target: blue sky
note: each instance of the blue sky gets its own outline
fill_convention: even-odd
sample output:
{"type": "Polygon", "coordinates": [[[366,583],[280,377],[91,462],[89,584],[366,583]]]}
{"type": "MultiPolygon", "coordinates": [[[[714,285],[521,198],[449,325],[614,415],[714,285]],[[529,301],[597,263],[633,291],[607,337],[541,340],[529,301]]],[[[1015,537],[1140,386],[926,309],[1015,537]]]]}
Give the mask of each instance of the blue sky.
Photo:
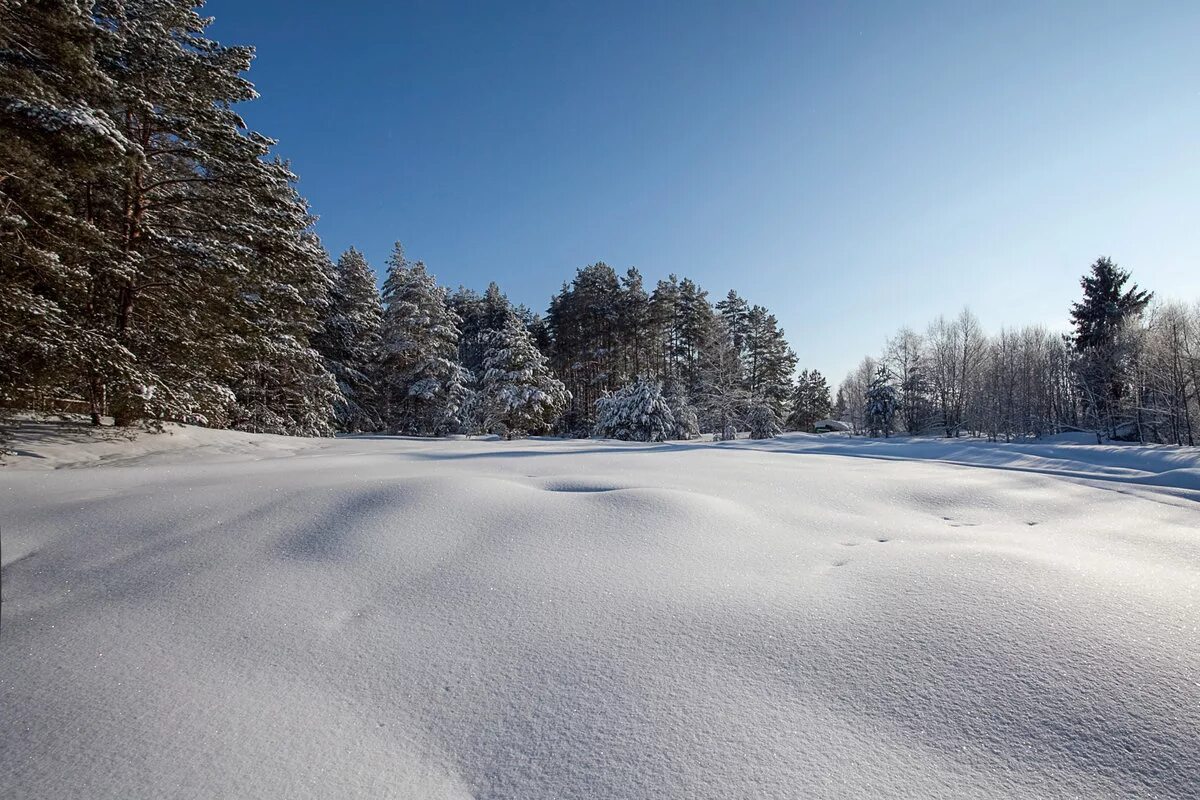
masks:
{"type": "Polygon", "coordinates": [[[224,43],[254,44],[259,54],[250,75],[263,97],[241,109],[251,126],[273,137],[301,177],[300,189],[320,217],[318,231],[331,254],[355,244],[379,269],[397,238],[445,284],[481,288],[494,279],[516,300],[540,310],[577,267],[597,261],[641,269],[649,285],[672,272],[693,277],[717,299],[730,288],[777,313],[803,366],[822,369],[834,383],[903,324],[921,328],[933,317],[969,305],[989,328],[1034,322],[1062,328],[1081,273],[1097,255],[1108,254],[1161,296],[1200,298],[1200,2],[695,3],[301,3],[278,0],[210,0],[211,34],[224,43]]]}

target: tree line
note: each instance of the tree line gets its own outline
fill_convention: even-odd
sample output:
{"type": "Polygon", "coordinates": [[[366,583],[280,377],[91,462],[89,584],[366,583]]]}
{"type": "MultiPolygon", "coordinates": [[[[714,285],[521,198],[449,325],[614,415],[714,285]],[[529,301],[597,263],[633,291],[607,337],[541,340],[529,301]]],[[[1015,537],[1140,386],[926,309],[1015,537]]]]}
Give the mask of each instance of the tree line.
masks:
{"type": "MultiPolygon", "coordinates": [[[[775,316],[732,291],[714,306],[696,282],[671,276],[647,291],[636,268],[619,275],[603,262],[584,267],[554,295],[544,316],[511,302],[495,282],[482,293],[461,286],[453,292],[439,285],[422,262],[410,262],[399,243],[388,260],[382,291],[376,293],[373,269],[354,247],[336,261],[325,321],[313,344],[337,378],[336,428],[352,432],[379,431],[420,435],[495,433],[512,436],[536,433],[583,436],[606,432],[618,438],[692,438],[705,429],[729,436],[760,418],[763,433],[778,431],[793,407],[795,357],[775,316]],[[648,419],[636,431],[617,419],[648,419]]],[[[812,412],[828,413],[828,388],[820,378],[825,404],[812,412]]]]}
{"type": "Polygon", "coordinates": [[[836,413],[857,432],[878,435],[894,433],[985,436],[993,440],[1043,436],[1068,431],[1086,431],[1107,439],[1195,445],[1200,437],[1200,306],[1173,302],[1153,304],[1153,294],[1131,283],[1131,275],[1105,256],[1095,260],[1081,280],[1082,298],[1070,307],[1071,330],[1063,334],[1038,326],[1007,328],[988,336],[968,308],[952,318],[938,317],[922,333],[904,327],[887,341],[880,356],[868,356],[840,383],[835,400],[836,413]]]}

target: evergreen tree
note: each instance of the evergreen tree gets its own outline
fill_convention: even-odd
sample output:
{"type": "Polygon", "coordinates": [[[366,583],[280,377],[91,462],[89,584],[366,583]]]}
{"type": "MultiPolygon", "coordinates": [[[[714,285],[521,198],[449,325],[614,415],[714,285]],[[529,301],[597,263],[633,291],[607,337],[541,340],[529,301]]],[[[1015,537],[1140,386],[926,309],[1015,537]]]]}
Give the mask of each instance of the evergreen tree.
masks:
{"type": "Polygon", "coordinates": [[[375,373],[380,349],[382,317],[382,305],[374,273],[361,252],[352,247],[340,257],[335,265],[329,299],[321,331],[314,341],[315,348],[321,353],[338,383],[341,397],[335,409],[337,429],[344,432],[368,432],[382,430],[375,373]]]}
{"type": "Polygon", "coordinates": [[[719,318],[709,331],[709,337],[702,350],[702,360],[699,366],[694,395],[701,418],[701,428],[714,431],[714,438],[719,440],[735,438],[738,425],[742,420],[750,399],[744,387],[742,372],[742,361],[725,321],[719,318]]]}
{"type": "MultiPolygon", "coordinates": [[[[135,357],[106,331],[93,330],[87,317],[90,277],[97,265],[117,256],[96,226],[96,210],[90,201],[92,190],[133,147],[107,112],[112,103],[112,87],[96,60],[97,43],[105,34],[90,13],[89,4],[61,2],[0,2],[0,181],[0,388],[0,402],[27,407],[48,407],[51,398],[84,394],[88,376],[102,372],[134,374],[135,357]]],[[[96,423],[105,409],[99,396],[92,409],[96,423]]]]}
{"type": "Polygon", "coordinates": [[[649,373],[653,368],[652,352],[656,339],[650,323],[650,300],[644,288],[642,274],[635,268],[630,268],[621,280],[619,307],[619,324],[620,374],[622,379],[649,373]]]}
{"type": "Polygon", "coordinates": [[[679,379],[670,378],[664,383],[663,396],[674,417],[674,428],[669,438],[677,440],[689,440],[698,437],[700,432],[698,416],[696,410],[692,404],[685,388],[679,379]]]}
{"type": "Polygon", "coordinates": [[[764,402],[755,402],[750,405],[746,415],[746,421],[750,439],[764,439],[773,438],[781,433],[776,415],[772,407],[764,402]]]}
{"type": "Polygon", "coordinates": [[[405,258],[402,247],[398,242],[388,261],[388,270],[383,288],[384,316],[382,321],[380,379],[386,428],[395,433],[422,435],[441,435],[458,431],[462,427],[470,391],[470,376],[458,362],[458,328],[460,321],[448,304],[445,292],[428,273],[423,263],[411,263],[405,258]]]}
{"type": "Polygon", "coordinates": [[[797,360],[795,354],[788,345],[775,317],[760,306],[754,306],[749,312],[749,333],[744,350],[744,371],[747,391],[753,400],[769,405],[777,418],[782,418],[792,390],[792,378],[797,360]]]}
{"type": "Polygon", "coordinates": [[[829,417],[832,411],[830,397],[830,389],[824,376],[817,370],[804,370],[798,377],[792,399],[791,411],[786,422],[786,429],[796,431],[812,431],[816,422],[829,417]]]}
{"type": "Polygon", "coordinates": [[[1101,257],[1091,265],[1089,273],[1081,278],[1080,283],[1084,293],[1083,301],[1072,304],[1070,317],[1075,330],[1073,341],[1077,351],[1082,352],[1090,348],[1107,346],[1117,338],[1126,321],[1140,315],[1154,295],[1150,292],[1141,289],[1135,284],[1126,290],[1125,286],[1131,277],[1129,272],[1121,269],[1107,257],[1101,257]]]}
{"type": "Polygon", "coordinates": [[[532,337],[515,312],[509,311],[502,327],[490,331],[487,337],[478,392],[478,401],[485,431],[504,433],[509,438],[548,430],[569,400],[565,387],[551,372],[544,357],[538,350],[532,337]]]}
{"type": "Polygon", "coordinates": [[[866,393],[865,421],[870,435],[876,436],[881,435],[888,437],[892,431],[897,406],[895,389],[891,384],[887,370],[880,366],[866,393]]]}
{"type": "Polygon", "coordinates": [[[655,335],[656,353],[654,357],[654,365],[656,373],[665,380],[669,378],[684,380],[683,370],[677,355],[683,350],[680,341],[681,326],[680,322],[679,283],[677,277],[673,274],[666,279],[658,281],[649,301],[650,326],[655,335]]]}
{"type": "Polygon", "coordinates": [[[657,382],[640,378],[633,383],[597,401],[597,420],[593,435],[603,438],[611,438],[629,441],[658,442],[668,440],[675,428],[675,420],[657,382]]]}
{"type": "Polygon", "coordinates": [[[707,298],[707,293],[690,279],[685,278],[680,281],[676,319],[678,330],[676,337],[677,347],[674,357],[679,367],[679,374],[688,386],[694,386],[698,378],[703,348],[711,339],[717,317],[707,298]]]}
{"type": "Polygon", "coordinates": [[[2,182],[6,209],[0,224],[29,231],[0,243],[6,281],[15,287],[0,303],[1,368],[16,385],[84,397],[97,424],[105,413],[122,425],[148,415],[219,425],[246,423],[250,409],[274,431],[326,433],[337,388],[309,343],[326,297],[326,257],[311,233],[311,218],[286,165],[267,158],[273,142],[246,128],[231,106],[256,97],[244,75],[253,53],[248,47],[223,47],[203,36],[208,23],[184,0],[100,0],[94,4],[24,3],[4,6],[3,79],[13,92],[0,113],[6,159],[12,153],[14,172],[2,182]]]}
{"type": "Polygon", "coordinates": [[[1135,366],[1132,358],[1136,343],[1136,333],[1129,328],[1137,323],[1153,295],[1134,284],[1126,289],[1131,273],[1120,269],[1108,257],[1102,257],[1092,264],[1089,273],[1080,280],[1084,295],[1082,301],[1072,305],[1070,317],[1075,330],[1072,340],[1077,355],[1075,366],[1084,399],[1085,414],[1095,428],[1115,438],[1124,415],[1122,407],[1130,393],[1130,384],[1135,366]]]}
{"type": "Polygon", "coordinates": [[[718,302],[715,307],[725,323],[734,347],[740,355],[744,355],[751,334],[750,307],[746,300],[740,297],[734,289],[730,289],[725,299],[718,302]]]}
{"type": "Polygon", "coordinates": [[[596,399],[622,383],[620,371],[620,326],[622,295],[619,279],[612,268],[602,262],[578,270],[571,284],[564,284],[561,292],[552,299],[546,321],[552,340],[551,365],[570,393],[572,400],[567,419],[574,435],[586,435],[594,421],[596,399]]]}

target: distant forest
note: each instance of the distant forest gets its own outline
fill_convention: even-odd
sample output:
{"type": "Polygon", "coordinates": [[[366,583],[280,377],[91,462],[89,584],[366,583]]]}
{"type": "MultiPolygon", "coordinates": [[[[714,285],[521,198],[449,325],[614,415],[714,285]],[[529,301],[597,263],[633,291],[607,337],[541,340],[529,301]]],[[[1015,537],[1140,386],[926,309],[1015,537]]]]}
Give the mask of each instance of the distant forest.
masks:
{"type": "Polygon", "coordinates": [[[352,248],[333,261],[322,247],[290,167],[273,153],[274,141],[247,128],[233,107],[258,96],[246,77],[252,48],[223,46],[205,37],[207,21],[185,0],[102,0],[94,3],[13,1],[0,8],[0,402],[9,409],[81,412],[119,425],[166,420],[281,434],[322,436],[340,432],[600,436],[639,440],[775,435],[782,430],[810,430],[830,418],[864,435],[978,435],[1003,440],[1083,429],[1104,438],[1194,445],[1200,420],[1200,306],[1158,302],[1109,259],[1100,257],[1086,271],[1065,332],[1029,327],[986,334],[969,310],[933,322],[925,331],[902,330],[833,389],[821,373],[803,368],[773,313],[731,291],[715,300],[690,278],[671,276],[648,288],[636,268],[620,273],[602,262],[582,268],[553,296],[544,313],[510,303],[498,285],[450,291],[396,245],[381,289],[364,255],[352,248]]]}

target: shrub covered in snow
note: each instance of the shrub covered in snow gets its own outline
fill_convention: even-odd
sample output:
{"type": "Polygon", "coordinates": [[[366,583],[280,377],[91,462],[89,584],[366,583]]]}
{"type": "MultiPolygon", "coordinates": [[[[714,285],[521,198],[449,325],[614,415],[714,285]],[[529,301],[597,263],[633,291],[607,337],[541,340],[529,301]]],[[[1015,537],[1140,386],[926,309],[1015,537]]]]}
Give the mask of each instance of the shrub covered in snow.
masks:
{"type": "Polygon", "coordinates": [[[631,441],[658,442],[671,438],[676,426],[676,420],[657,382],[640,378],[633,383],[597,401],[597,422],[593,432],[594,436],[631,441]]]}

